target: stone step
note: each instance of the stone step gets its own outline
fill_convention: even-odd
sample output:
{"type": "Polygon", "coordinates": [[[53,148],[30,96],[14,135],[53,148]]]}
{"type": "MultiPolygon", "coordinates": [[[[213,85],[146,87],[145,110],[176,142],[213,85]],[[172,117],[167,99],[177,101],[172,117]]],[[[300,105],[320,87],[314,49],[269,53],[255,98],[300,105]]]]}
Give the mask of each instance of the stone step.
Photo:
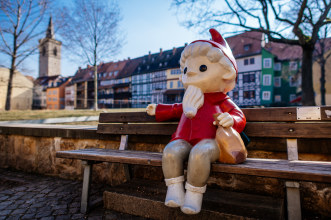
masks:
{"type": "Polygon", "coordinates": [[[137,179],[112,188],[104,192],[103,199],[105,208],[119,212],[151,219],[188,219],[192,220],[197,219],[277,219],[283,219],[284,213],[284,203],[282,198],[272,198],[267,196],[255,195],[243,193],[224,191],[219,189],[207,188],[207,192],[205,193],[201,212],[196,215],[187,215],[181,212],[179,208],[170,208],[165,206],[164,202],[166,191],[166,185],[162,182],[149,181],[137,179]]]}

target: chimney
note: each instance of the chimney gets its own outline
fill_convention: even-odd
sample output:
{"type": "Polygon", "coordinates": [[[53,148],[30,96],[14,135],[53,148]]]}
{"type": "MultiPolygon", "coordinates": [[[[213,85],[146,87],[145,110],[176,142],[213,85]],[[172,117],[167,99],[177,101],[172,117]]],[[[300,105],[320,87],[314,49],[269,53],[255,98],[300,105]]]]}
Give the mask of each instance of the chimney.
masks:
{"type": "Polygon", "coordinates": [[[149,51],[149,55],[148,55],[150,59],[151,55],[151,51],[149,51]]]}
{"type": "Polygon", "coordinates": [[[81,67],[79,65],[78,69],[81,70],[81,67]]]}
{"type": "Polygon", "coordinates": [[[262,33],[261,46],[263,49],[266,45],[266,40],[265,35],[266,34],[262,33]]]}
{"type": "Polygon", "coordinates": [[[130,57],[128,57],[128,61],[132,60],[130,58],[130,57]]]}
{"type": "Polygon", "coordinates": [[[163,51],[161,47],[160,50],[160,56],[162,56],[163,51]]]}
{"type": "Polygon", "coordinates": [[[184,47],[186,47],[188,44],[189,43],[185,43],[184,47]]]}
{"type": "Polygon", "coordinates": [[[176,51],[176,47],[173,47],[172,54],[175,55],[176,51]]]}

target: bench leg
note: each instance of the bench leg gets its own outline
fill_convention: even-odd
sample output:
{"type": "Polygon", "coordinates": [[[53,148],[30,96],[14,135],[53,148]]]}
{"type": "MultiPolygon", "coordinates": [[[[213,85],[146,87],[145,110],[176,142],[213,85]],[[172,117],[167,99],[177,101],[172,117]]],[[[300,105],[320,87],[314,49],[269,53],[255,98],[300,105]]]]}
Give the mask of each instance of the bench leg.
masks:
{"type": "Polygon", "coordinates": [[[302,219],[301,214],[301,206],[300,197],[299,184],[298,182],[286,181],[287,199],[287,203],[288,219],[291,220],[300,220],[302,219]]]}
{"type": "Polygon", "coordinates": [[[91,163],[87,161],[82,161],[82,163],[84,166],[83,186],[82,188],[81,207],[81,213],[87,213],[88,209],[89,201],[89,195],[91,182],[92,172],[93,163],[91,163]]]}

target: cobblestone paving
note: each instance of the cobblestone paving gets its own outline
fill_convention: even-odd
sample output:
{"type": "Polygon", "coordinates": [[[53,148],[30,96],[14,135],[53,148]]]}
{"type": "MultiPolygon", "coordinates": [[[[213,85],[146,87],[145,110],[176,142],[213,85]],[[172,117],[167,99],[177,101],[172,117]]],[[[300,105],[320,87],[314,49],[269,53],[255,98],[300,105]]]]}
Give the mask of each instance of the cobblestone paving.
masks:
{"type": "MultiPolygon", "coordinates": [[[[82,183],[78,181],[65,180],[58,178],[25,173],[4,169],[0,169],[0,220],[29,219],[55,220],[62,219],[105,219],[105,211],[100,207],[95,208],[92,212],[86,215],[80,213],[80,200],[82,183]]],[[[93,184],[92,191],[92,201],[97,198],[102,198],[102,195],[104,186],[96,184],[93,184]]],[[[116,219],[116,214],[114,218],[116,219]]]]}

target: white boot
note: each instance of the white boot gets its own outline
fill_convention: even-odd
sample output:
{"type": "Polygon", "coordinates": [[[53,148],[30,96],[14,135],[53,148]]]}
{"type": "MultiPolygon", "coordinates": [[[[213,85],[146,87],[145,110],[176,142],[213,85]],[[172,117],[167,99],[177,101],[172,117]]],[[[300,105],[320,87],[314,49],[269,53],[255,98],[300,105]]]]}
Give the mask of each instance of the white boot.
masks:
{"type": "Polygon", "coordinates": [[[181,208],[182,212],[186,214],[196,214],[200,212],[201,210],[202,201],[203,197],[203,193],[205,193],[206,189],[206,185],[202,187],[196,187],[186,182],[185,188],[186,190],[184,205],[181,208]]]}
{"type": "Polygon", "coordinates": [[[184,176],[179,176],[179,177],[167,179],[165,179],[165,182],[168,187],[165,201],[165,205],[169,207],[178,207],[183,206],[185,193],[183,184],[184,180],[184,176]]]}

